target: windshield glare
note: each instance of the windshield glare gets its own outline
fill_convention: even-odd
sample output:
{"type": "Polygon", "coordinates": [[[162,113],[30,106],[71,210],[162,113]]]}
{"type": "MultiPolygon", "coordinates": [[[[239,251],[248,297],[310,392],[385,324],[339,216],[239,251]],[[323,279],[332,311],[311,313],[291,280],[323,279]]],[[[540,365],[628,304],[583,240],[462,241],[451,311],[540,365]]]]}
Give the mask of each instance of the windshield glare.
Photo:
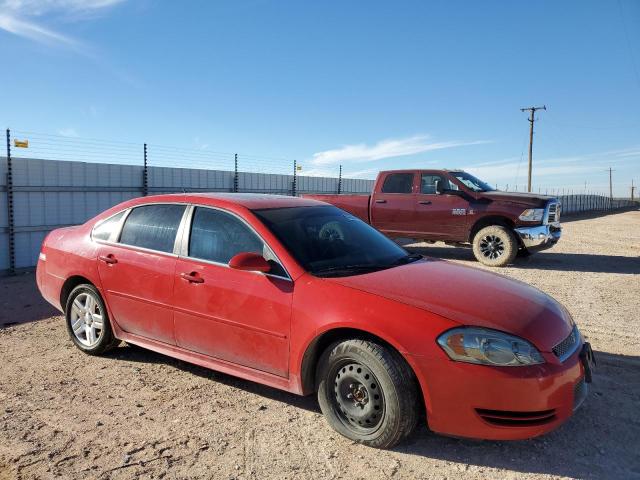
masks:
{"type": "Polygon", "coordinates": [[[452,175],[461,182],[468,188],[476,192],[481,192],[494,191],[495,189],[488,184],[477,178],[469,173],[460,171],[461,172],[451,172],[452,175]]]}
{"type": "Polygon", "coordinates": [[[405,250],[360,219],[344,211],[332,206],[315,206],[311,207],[294,207],[252,210],[254,214],[264,223],[303,267],[306,271],[319,276],[339,276],[360,274],[391,267],[414,260],[405,250]]]}

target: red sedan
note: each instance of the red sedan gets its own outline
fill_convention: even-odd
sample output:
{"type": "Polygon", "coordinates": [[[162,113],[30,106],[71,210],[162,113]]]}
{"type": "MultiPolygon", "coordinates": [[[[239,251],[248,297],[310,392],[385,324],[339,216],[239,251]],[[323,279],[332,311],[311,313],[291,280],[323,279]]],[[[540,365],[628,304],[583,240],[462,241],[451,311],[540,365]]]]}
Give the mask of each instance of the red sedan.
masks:
{"type": "Polygon", "coordinates": [[[101,354],[122,340],[189,362],[302,395],[317,393],[320,406],[332,427],[350,439],[381,448],[392,447],[410,433],[423,413],[432,431],[458,436],[492,439],[522,439],[546,433],[567,420],[584,399],[591,379],[592,353],[565,308],[545,294],[525,284],[492,273],[411,254],[353,215],[318,201],[290,197],[247,194],[183,194],[139,198],[118,205],[80,226],[55,230],[44,240],[37,270],[37,282],[43,296],[64,313],[71,340],[87,354],[101,354]]]}

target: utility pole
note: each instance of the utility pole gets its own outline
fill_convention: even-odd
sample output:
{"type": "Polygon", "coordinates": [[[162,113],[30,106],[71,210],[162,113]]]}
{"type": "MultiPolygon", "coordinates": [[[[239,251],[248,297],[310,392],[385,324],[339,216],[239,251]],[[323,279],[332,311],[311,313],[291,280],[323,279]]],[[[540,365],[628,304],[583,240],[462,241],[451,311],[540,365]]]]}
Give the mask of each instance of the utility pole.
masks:
{"type": "Polygon", "coordinates": [[[610,166],[609,171],[609,179],[610,195],[610,199],[614,198],[613,197],[612,190],[612,169],[610,166]]]}
{"type": "Polygon", "coordinates": [[[521,108],[520,110],[523,112],[528,111],[530,112],[530,116],[528,120],[530,123],[529,153],[528,164],[528,192],[531,192],[532,176],[532,159],[533,143],[533,139],[535,116],[535,112],[538,110],[546,110],[546,104],[541,107],[535,107],[521,108]]]}
{"type": "Polygon", "coordinates": [[[634,199],[634,192],[635,188],[633,178],[631,181],[631,200],[633,203],[634,199]]]}

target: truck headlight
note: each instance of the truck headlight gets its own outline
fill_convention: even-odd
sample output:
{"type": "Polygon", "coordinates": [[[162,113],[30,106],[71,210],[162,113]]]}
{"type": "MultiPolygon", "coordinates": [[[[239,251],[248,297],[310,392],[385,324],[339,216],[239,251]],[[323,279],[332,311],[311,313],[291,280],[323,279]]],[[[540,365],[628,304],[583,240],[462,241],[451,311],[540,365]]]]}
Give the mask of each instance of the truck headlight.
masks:
{"type": "Polygon", "coordinates": [[[544,214],[544,209],[540,209],[536,208],[537,209],[528,209],[523,212],[519,217],[520,220],[525,221],[542,221],[544,214]]]}
{"type": "Polygon", "coordinates": [[[497,366],[523,366],[544,363],[544,359],[540,353],[532,344],[521,338],[494,330],[474,327],[461,327],[447,331],[438,337],[437,342],[452,360],[470,363],[497,366]]]}

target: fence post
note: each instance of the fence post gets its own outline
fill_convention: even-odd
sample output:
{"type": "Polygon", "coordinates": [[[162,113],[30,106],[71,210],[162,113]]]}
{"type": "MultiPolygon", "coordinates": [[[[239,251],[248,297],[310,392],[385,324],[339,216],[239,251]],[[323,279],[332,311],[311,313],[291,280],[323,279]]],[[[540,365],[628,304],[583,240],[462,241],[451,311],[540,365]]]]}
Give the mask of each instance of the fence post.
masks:
{"type": "Polygon", "coordinates": [[[294,160],[293,165],[293,173],[292,192],[292,196],[296,197],[297,181],[297,162],[298,161],[294,160]]]}
{"type": "Polygon", "coordinates": [[[233,188],[233,192],[238,192],[238,154],[236,153],[234,157],[234,175],[233,188]]]}
{"type": "Polygon", "coordinates": [[[6,133],[7,163],[6,185],[7,191],[8,223],[9,262],[9,275],[15,275],[16,271],[15,258],[15,240],[14,217],[13,179],[11,151],[11,140],[10,129],[7,128],[6,133]]]}
{"type": "Polygon", "coordinates": [[[144,153],[143,174],[143,196],[147,196],[148,194],[148,166],[147,145],[148,144],[144,143],[144,153]]]}
{"type": "Polygon", "coordinates": [[[339,173],[338,184],[337,193],[340,194],[341,194],[342,186],[342,165],[340,165],[339,168],[339,173]]]}

